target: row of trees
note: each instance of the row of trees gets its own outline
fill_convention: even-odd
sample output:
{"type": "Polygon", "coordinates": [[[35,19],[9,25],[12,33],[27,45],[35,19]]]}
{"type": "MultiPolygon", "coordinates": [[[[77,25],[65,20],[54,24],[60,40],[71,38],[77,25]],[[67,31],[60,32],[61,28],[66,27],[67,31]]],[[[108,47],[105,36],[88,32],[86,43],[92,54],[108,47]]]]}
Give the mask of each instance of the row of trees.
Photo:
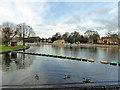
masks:
{"type": "Polygon", "coordinates": [[[58,32],[54,35],[52,37],[52,41],[54,41],[60,39],[62,36],[66,42],[72,43],[76,42],[85,43],[92,42],[93,43],[97,43],[97,41],[100,37],[99,34],[94,34],[87,36],[87,37],[82,35],[78,32],[75,31],[71,33],[67,32],[66,32],[62,35],[58,32]]]}
{"type": "Polygon", "coordinates": [[[23,41],[23,46],[24,44],[24,38],[27,38],[31,36],[35,36],[35,32],[34,32],[32,27],[24,23],[19,24],[17,25],[13,23],[9,22],[5,22],[1,25],[2,35],[2,43],[6,45],[7,47],[10,41],[15,39],[17,41],[23,41]]]}
{"type": "MultiPolygon", "coordinates": [[[[93,31],[89,30],[85,32],[84,35],[84,36],[80,34],[80,33],[75,31],[71,33],[67,32],[66,32],[62,35],[58,32],[54,35],[52,37],[52,41],[59,40],[57,39],[64,38],[65,41],[71,43],[79,42],[82,43],[90,43],[88,42],[93,43],[97,43],[98,39],[100,39],[100,36],[97,31],[93,31]]],[[[118,33],[108,31],[106,34],[106,36],[102,38],[107,38],[111,40],[113,42],[118,42],[118,33]]]]}

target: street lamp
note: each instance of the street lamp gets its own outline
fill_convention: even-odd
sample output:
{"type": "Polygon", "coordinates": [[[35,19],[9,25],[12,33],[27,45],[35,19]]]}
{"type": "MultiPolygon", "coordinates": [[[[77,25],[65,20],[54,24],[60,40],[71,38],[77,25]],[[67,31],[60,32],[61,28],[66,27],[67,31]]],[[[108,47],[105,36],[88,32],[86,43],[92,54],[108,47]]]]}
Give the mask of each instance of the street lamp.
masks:
{"type": "Polygon", "coordinates": [[[23,39],[23,44],[25,47],[24,36],[24,32],[25,34],[24,28],[24,24],[20,24],[22,25],[19,25],[21,30],[22,30],[23,35],[21,36],[23,36],[22,41],[23,39]]]}

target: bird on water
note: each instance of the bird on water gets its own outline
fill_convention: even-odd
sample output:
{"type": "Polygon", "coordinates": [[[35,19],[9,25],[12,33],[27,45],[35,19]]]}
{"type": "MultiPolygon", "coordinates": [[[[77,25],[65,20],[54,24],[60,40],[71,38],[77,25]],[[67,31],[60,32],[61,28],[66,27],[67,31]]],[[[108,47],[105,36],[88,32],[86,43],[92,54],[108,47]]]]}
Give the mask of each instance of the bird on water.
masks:
{"type": "Polygon", "coordinates": [[[64,75],[64,79],[69,78],[71,78],[71,75],[64,75]]]}
{"type": "Polygon", "coordinates": [[[84,78],[83,77],[83,82],[86,83],[90,83],[92,81],[90,79],[84,78]]]}
{"type": "Polygon", "coordinates": [[[38,75],[36,73],[35,77],[38,81],[39,78],[38,75]]]}

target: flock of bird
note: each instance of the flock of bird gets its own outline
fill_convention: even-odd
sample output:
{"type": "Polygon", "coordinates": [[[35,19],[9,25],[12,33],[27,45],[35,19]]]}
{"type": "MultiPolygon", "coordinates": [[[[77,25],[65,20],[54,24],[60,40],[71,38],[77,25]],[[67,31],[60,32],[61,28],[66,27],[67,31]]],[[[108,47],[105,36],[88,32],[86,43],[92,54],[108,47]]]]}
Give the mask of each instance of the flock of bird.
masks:
{"type": "MultiPolygon", "coordinates": [[[[90,83],[91,81],[91,80],[87,78],[83,78],[83,83],[90,83]]],[[[64,79],[71,78],[71,75],[64,75],[64,79]]],[[[36,73],[35,77],[38,81],[39,77],[36,73]]]]}

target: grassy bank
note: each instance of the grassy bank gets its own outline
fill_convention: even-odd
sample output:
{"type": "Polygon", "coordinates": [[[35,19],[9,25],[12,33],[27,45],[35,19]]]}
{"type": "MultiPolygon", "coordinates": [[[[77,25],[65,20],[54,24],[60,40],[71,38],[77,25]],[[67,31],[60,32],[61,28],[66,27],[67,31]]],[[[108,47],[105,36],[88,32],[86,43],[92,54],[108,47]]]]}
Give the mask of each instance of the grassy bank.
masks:
{"type": "Polygon", "coordinates": [[[29,46],[17,45],[17,47],[13,48],[11,48],[11,45],[7,45],[9,46],[7,47],[4,45],[0,45],[0,52],[9,51],[15,50],[24,49],[28,47],[29,46]]]}

